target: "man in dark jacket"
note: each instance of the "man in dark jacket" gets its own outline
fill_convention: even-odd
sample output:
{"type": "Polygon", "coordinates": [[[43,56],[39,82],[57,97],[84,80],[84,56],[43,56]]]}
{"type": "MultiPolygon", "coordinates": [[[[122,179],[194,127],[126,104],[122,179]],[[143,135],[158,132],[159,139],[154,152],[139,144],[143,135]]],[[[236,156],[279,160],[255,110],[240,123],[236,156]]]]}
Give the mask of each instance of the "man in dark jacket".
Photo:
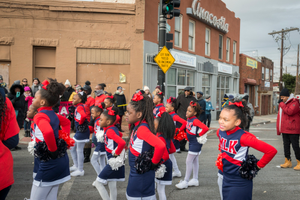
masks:
{"type": "MultiPolygon", "coordinates": [[[[197,101],[193,95],[192,88],[190,87],[186,87],[184,90],[184,94],[179,95],[176,102],[177,106],[177,114],[182,118],[186,120],[187,120],[186,116],[186,112],[189,105],[191,101],[197,101]]],[[[187,141],[186,140],[182,140],[180,144],[180,150],[183,151],[187,151],[185,147],[187,141]]]]}
{"type": "Polygon", "coordinates": [[[122,118],[126,111],[126,99],[124,94],[123,89],[120,85],[119,87],[118,85],[117,90],[114,95],[116,100],[116,108],[117,106],[119,110],[120,122],[120,131],[123,132],[124,132],[121,128],[122,122],[122,118]]]}
{"type": "Polygon", "coordinates": [[[203,92],[199,91],[197,93],[197,101],[201,108],[202,111],[203,109],[203,112],[199,115],[199,119],[202,123],[206,124],[206,116],[205,112],[206,108],[206,102],[204,98],[203,97],[203,92]]]}
{"type": "Polygon", "coordinates": [[[65,86],[66,88],[63,95],[62,95],[61,99],[62,103],[64,101],[69,101],[69,99],[72,93],[76,91],[72,88],[70,81],[67,79],[65,83],[65,86]]]}

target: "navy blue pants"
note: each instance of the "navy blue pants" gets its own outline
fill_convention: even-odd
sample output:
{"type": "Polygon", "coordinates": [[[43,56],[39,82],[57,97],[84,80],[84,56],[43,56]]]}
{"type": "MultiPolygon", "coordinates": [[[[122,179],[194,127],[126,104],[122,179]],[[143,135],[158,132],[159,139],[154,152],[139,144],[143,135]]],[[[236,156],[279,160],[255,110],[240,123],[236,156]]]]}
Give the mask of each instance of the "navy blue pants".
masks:
{"type": "Polygon", "coordinates": [[[1,190],[0,191],[0,200],[5,200],[11,188],[11,185],[1,190]]]}

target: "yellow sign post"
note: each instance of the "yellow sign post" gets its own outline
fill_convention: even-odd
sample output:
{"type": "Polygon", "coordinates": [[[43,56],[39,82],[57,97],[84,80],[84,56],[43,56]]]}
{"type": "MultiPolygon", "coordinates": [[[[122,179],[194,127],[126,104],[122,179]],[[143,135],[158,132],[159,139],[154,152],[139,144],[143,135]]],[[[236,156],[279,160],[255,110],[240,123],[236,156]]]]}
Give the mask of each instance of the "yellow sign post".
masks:
{"type": "Polygon", "coordinates": [[[154,60],[165,74],[172,65],[175,61],[175,59],[174,58],[166,47],[167,46],[164,46],[154,59],[154,60]]]}

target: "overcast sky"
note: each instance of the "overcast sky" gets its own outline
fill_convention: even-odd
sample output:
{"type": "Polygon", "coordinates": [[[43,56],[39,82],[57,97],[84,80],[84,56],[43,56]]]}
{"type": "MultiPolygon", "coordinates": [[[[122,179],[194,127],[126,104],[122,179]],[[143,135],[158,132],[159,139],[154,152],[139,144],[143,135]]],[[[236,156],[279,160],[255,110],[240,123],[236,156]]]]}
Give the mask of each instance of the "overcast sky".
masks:
{"type": "MultiPolygon", "coordinates": [[[[227,4],[227,8],[234,12],[237,17],[241,19],[240,46],[240,52],[252,56],[264,56],[273,60],[276,74],[279,78],[280,56],[280,50],[277,49],[280,47],[280,41],[276,42],[272,36],[267,34],[273,31],[278,31],[284,28],[296,27],[300,29],[300,0],[221,0],[227,4]]],[[[285,41],[285,46],[290,48],[289,52],[284,57],[283,64],[285,73],[285,66],[287,66],[287,71],[295,76],[296,72],[296,67],[290,64],[297,64],[297,45],[300,44],[300,35],[298,31],[293,31],[287,35],[287,39],[285,41]]]]}

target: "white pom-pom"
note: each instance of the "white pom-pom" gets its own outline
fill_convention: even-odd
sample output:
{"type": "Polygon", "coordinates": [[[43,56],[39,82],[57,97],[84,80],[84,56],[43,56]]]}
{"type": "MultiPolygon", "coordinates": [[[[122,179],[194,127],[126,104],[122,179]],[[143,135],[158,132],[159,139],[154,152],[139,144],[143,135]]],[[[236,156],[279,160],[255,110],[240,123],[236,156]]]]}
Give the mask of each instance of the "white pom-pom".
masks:
{"type": "Polygon", "coordinates": [[[198,143],[203,144],[205,144],[207,141],[207,134],[202,135],[204,136],[197,137],[197,139],[198,143]]]}
{"type": "Polygon", "coordinates": [[[167,171],[166,170],[166,166],[163,164],[161,164],[159,168],[155,171],[155,178],[163,178],[165,174],[167,171]]]}
{"type": "Polygon", "coordinates": [[[28,152],[32,155],[34,155],[34,151],[35,141],[32,141],[28,143],[28,148],[27,146],[28,152]]]}
{"type": "Polygon", "coordinates": [[[104,131],[102,130],[98,130],[96,134],[97,141],[103,143],[104,141],[104,131]]]}
{"type": "MultiPolygon", "coordinates": [[[[125,149],[123,149],[120,155],[116,157],[112,158],[111,157],[108,161],[108,164],[111,166],[112,170],[118,170],[119,168],[120,167],[124,165],[125,165],[125,161],[126,157],[125,149]]],[[[112,154],[114,154],[115,150],[113,150],[112,154]]]]}

